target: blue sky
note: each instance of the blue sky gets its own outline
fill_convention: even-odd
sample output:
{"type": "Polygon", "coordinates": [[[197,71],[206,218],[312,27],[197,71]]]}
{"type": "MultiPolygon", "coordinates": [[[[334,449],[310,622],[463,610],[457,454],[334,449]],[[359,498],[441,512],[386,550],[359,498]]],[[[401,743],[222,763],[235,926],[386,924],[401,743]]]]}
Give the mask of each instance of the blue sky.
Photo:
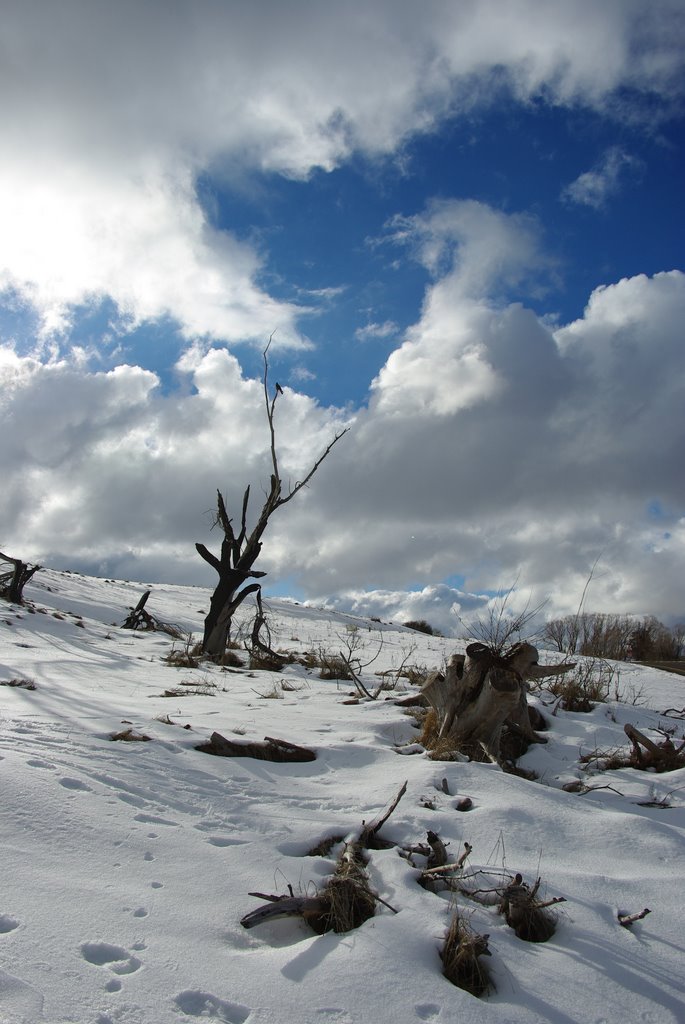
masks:
{"type": "Polygon", "coordinates": [[[382,614],[434,615],[443,627],[516,579],[522,600],[546,600],[550,615],[574,611],[595,558],[603,558],[590,603],[608,610],[683,618],[685,552],[683,311],[685,10],[676,0],[573,0],[563,5],[524,0],[456,4],[264,2],[49,3],[7,3],[1,40],[0,85],[9,99],[0,115],[0,359],[4,494],[0,498],[0,541],[28,557],[110,575],[211,583],[192,546],[207,535],[206,510],[218,485],[233,494],[268,477],[268,462],[259,381],[262,348],[273,331],[272,376],[287,388],[278,412],[284,464],[296,477],[342,424],[352,428],[299,504],[275,522],[264,555],[271,588],[382,614]]]}

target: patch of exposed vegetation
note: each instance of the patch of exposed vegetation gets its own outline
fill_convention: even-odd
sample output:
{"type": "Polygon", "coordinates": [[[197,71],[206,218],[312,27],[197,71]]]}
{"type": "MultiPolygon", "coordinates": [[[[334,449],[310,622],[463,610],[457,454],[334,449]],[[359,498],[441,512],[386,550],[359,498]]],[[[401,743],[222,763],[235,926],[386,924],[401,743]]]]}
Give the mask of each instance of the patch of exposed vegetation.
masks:
{"type": "Polygon", "coordinates": [[[5,686],[24,689],[32,691],[35,691],[37,688],[34,680],[27,678],[12,678],[14,679],[0,681],[0,686],[5,686]]]}
{"type": "Polygon", "coordinates": [[[477,997],[484,995],[493,987],[487,969],[480,958],[491,955],[488,946],[489,935],[478,935],[459,911],[455,910],[447,932],[441,954],[444,976],[454,985],[477,997]]]}

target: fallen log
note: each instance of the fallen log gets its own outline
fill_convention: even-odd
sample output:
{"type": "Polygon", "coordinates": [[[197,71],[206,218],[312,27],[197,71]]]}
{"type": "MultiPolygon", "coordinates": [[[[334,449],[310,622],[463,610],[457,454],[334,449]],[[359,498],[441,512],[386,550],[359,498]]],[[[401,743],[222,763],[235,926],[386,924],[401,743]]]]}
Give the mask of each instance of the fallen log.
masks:
{"type": "Polygon", "coordinates": [[[652,911],[648,908],[644,908],[641,912],[630,914],[618,914],[618,921],[621,926],[629,928],[636,922],[645,918],[652,911]]]}
{"type": "Polygon", "coordinates": [[[284,740],[271,737],[265,737],[263,742],[247,741],[243,742],[229,740],[217,732],[213,732],[208,743],[196,745],[196,750],[217,756],[230,757],[247,757],[274,762],[308,762],[316,759],[316,753],[309,749],[284,740]]]}
{"type": "Polygon", "coordinates": [[[256,892],[248,894],[268,901],[266,905],[260,907],[244,916],[240,923],[244,928],[249,929],[268,921],[291,916],[301,916],[307,921],[318,918],[326,909],[325,901],[317,896],[302,896],[268,895],[256,892]]]}
{"type": "Polygon", "coordinates": [[[656,743],[647,737],[631,724],[625,724],[624,731],[632,743],[631,758],[634,766],[644,770],[652,768],[659,772],[666,772],[685,767],[685,740],[677,748],[671,738],[667,735],[661,743],[656,743]]]}

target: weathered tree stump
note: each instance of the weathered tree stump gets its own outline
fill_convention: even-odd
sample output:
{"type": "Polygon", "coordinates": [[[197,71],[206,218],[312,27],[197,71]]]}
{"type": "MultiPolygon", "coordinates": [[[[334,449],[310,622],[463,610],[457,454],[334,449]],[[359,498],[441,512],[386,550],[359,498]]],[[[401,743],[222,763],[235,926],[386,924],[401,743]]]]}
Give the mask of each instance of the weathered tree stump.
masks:
{"type": "Polygon", "coordinates": [[[527,680],[566,672],[575,665],[539,666],[537,648],[525,643],[517,644],[502,656],[482,643],[471,643],[466,650],[466,655],[455,655],[449,660],[445,674],[437,672],[432,674],[422,688],[422,694],[436,713],[437,721],[430,746],[442,754],[457,751],[474,759],[500,762],[520,756],[531,742],[547,742],[534,731],[527,702],[527,680]],[[503,736],[507,733],[507,749],[503,748],[503,736]]]}
{"type": "Polygon", "coordinates": [[[12,603],[23,604],[23,589],[35,573],[41,569],[40,565],[32,566],[28,563],[0,552],[0,596],[12,603]],[[9,569],[3,568],[3,563],[13,568],[9,569]]]}
{"type": "Polygon", "coordinates": [[[566,900],[562,897],[556,897],[547,901],[538,901],[537,894],[540,883],[539,877],[532,889],[524,883],[521,875],[517,874],[511,883],[503,891],[500,909],[509,925],[520,939],[531,942],[546,942],[556,931],[556,917],[548,908],[566,900]]]}
{"type": "Polygon", "coordinates": [[[123,629],[159,631],[178,639],[184,636],[184,631],[181,626],[171,623],[164,622],[149,613],[145,607],[152,590],[146,590],[142,595],[135,608],[130,609],[129,613],[121,627],[123,629]]]}
{"type": "Polygon", "coordinates": [[[143,594],[135,607],[129,613],[122,625],[121,628],[126,629],[144,629],[155,630],[155,623],[153,617],[145,610],[145,606],[151,594],[151,590],[146,590],[143,594]]]}

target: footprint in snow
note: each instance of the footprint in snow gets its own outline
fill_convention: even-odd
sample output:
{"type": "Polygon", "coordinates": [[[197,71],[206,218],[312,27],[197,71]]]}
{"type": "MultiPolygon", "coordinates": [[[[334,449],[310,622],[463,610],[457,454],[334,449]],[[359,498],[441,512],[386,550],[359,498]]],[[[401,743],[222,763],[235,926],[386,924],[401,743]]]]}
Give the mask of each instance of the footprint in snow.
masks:
{"type": "Polygon", "coordinates": [[[143,823],[156,824],[175,827],[178,827],[179,823],[175,821],[152,815],[140,813],[134,816],[134,820],[143,823]]]}
{"type": "Polygon", "coordinates": [[[416,1015],[422,1020],[430,1020],[440,1013],[440,1008],[437,1004],[427,1003],[417,1004],[415,1008],[416,1015]]]}
{"type": "Polygon", "coordinates": [[[207,842],[216,847],[226,847],[244,845],[249,841],[247,840],[234,838],[230,837],[218,836],[217,835],[208,837],[207,842]]]}
{"type": "Polygon", "coordinates": [[[59,780],[59,784],[63,787],[70,790],[85,792],[93,792],[90,786],[80,780],[69,777],[64,777],[59,780]]]}
{"type": "Polygon", "coordinates": [[[227,1024],[244,1024],[251,1011],[248,1007],[221,999],[213,994],[198,990],[185,990],[175,997],[176,1006],[185,1014],[189,1016],[207,1018],[214,1018],[227,1024]]]}
{"type": "Polygon", "coordinates": [[[14,930],[18,927],[20,922],[12,916],[5,914],[0,914],[0,934],[8,933],[14,930]]]}
{"type": "Polygon", "coordinates": [[[42,993],[28,983],[0,969],[0,986],[2,1013],[2,1020],[9,1022],[39,1021],[43,1019],[43,1005],[44,999],[42,993]]]}
{"type": "MultiPolygon", "coordinates": [[[[116,975],[121,976],[134,973],[142,966],[142,962],[123,947],[105,942],[94,941],[82,943],[80,948],[83,958],[89,963],[96,966],[106,966],[116,975]]],[[[113,991],[118,989],[107,989],[113,991]]]]}
{"type": "Polygon", "coordinates": [[[37,758],[33,758],[26,761],[28,766],[46,769],[54,769],[55,765],[47,761],[37,758]]]}

